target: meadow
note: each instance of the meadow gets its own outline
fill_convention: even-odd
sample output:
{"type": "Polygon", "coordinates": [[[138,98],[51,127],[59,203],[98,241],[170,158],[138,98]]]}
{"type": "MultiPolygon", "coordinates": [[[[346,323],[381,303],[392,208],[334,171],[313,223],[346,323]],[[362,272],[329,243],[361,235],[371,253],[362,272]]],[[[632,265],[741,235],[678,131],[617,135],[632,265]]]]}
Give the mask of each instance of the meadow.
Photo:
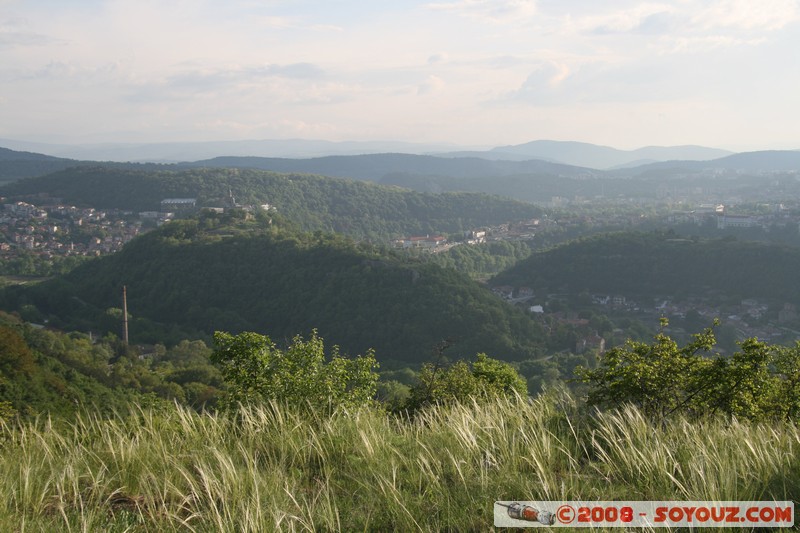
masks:
{"type": "Polygon", "coordinates": [[[721,418],[690,422],[678,417],[661,424],[650,424],[636,408],[602,412],[587,409],[566,392],[551,392],[533,400],[508,398],[428,408],[410,419],[373,408],[316,413],[270,404],[242,408],[234,412],[201,414],[184,407],[141,408],[110,419],[87,413],[68,423],[46,419],[2,424],[0,439],[0,531],[491,531],[495,500],[796,500],[800,497],[800,429],[792,423],[744,422],[721,418]]]}

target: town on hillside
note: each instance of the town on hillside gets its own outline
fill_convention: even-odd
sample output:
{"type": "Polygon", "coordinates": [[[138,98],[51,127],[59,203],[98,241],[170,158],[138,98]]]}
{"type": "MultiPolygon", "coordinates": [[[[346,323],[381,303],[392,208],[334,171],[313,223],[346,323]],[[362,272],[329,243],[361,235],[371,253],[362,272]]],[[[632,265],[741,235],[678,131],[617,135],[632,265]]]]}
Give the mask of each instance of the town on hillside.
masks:
{"type": "MultiPolygon", "coordinates": [[[[63,204],[53,199],[39,205],[22,201],[7,202],[5,198],[0,198],[0,250],[3,258],[10,259],[25,253],[47,258],[77,256],[97,256],[117,252],[134,237],[159,226],[172,219],[199,210],[195,198],[168,198],[161,201],[159,210],[137,212],[113,209],[82,208],[63,204]]],[[[201,208],[222,212],[228,209],[261,210],[275,210],[274,206],[267,204],[256,206],[238,204],[231,193],[223,205],[201,208]]]]}

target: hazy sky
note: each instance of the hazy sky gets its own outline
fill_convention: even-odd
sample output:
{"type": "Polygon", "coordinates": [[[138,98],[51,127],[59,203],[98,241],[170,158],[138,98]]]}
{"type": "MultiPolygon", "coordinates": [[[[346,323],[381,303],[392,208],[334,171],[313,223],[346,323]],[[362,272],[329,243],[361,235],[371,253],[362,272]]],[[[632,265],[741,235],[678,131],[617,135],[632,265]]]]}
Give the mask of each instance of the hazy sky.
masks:
{"type": "Polygon", "coordinates": [[[299,0],[0,0],[0,138],[57,142],[227,140],[293,138],[340,140],[394,140],[488,146],[520,143],[538,139],[575,140],[628,148],[650,145],[700,144],[731,149],[800,148],[800,0],[629,1],[625,0],[467,0],[395,1],[299,0]]]}

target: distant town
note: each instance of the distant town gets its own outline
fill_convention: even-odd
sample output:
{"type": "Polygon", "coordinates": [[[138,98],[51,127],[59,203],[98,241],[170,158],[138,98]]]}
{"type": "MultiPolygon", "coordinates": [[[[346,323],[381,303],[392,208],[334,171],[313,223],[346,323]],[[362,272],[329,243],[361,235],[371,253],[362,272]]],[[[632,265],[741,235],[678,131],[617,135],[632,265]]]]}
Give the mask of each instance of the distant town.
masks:
{"type": "MultiPolygon", "coordinates": [[[[24,251],[47,257],[81,255],[101,255],[115,252],[149,226],[144,219],[132,213],[116,210],[101,210],[60,205],[41,207],[24,202],[5,203],[0,212],[0,233],[2,237],[0,249],[5,257],[13,257],[15,252],[24,251]]],[[[168,219],[168,215],[153,219],[152,227],[168,219]]]]}
{"type": "MultiPolygon", "coordinates": [[[[4,198],[0,198],[0,250],[5,258],[13,258],[21,253],[28,253],[47,258],[58,256],[98,256],[119,251],[128,242],[138,235],[155,228],[176,217],[197,210],[196,198],[170,198],[162,200],[160,210],[138,212],[109,209],[81,208],[50,201],[46,204],[38,205],[21,201],[6,203],[4,198]]],[[[231,193],[224,206],[205,208],[220,212],[226,209],[239,208],[246,210],[261,209],[268,210],[275,208],[268,203],[259,206],[239,205],[231,193]]]]}

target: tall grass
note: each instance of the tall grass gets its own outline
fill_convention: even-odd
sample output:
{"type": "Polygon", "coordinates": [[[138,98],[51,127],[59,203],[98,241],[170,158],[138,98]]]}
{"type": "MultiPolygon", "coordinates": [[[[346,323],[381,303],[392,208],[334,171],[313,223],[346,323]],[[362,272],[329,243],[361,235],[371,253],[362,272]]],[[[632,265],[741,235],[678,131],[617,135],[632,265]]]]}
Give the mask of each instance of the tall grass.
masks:
{"type": "Polygon", "coordinates": [[[500,399],[494,402],[433,408],[412,419],[394,417],[376,410],[340,411],[330,415],[313,415],[275,405],[245,408],[234,414],[198,414],[183,408],[139,411],[109,420],[87,414],[68,426],[55,426],[46,419],[3,427],[0,438],[0,531],[490,531],[494,500],[643,500],[788,500],[800,496],[800,429],[790,424],[754,424],[720,420],[692,423],[677,419],[665,425],[652,425],[635,409],[596,414],[583,412],[569,396],[550,395],[533,401],[500,399]]]}

